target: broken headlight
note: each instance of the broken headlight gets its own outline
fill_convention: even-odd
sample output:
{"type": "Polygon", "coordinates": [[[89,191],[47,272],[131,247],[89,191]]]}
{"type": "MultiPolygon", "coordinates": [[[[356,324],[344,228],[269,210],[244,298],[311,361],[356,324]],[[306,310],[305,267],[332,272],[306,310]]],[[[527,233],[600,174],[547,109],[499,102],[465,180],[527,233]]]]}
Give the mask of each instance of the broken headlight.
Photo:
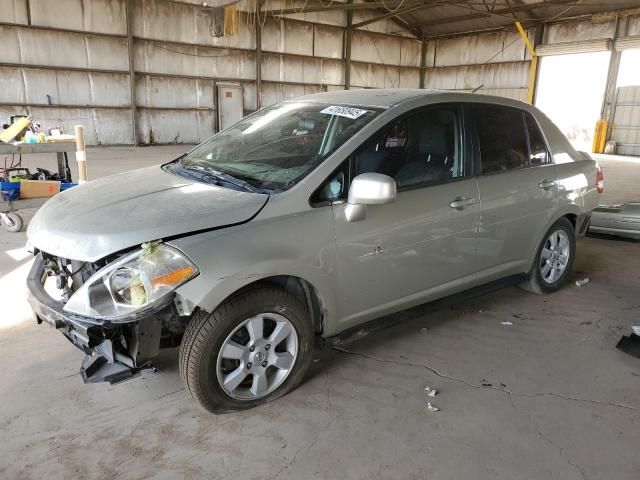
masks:
{"type": "Polygon", "coordinates": [[[181,252],[164,244],[144,244],[141,249],[122,257],[103,268],[86,281],[71,297],[64,307],[65,311],[79,315],[115,321],[130,314],[153,304],[178,287],[197,275],[198,271],[195,265],[181,252]]]}

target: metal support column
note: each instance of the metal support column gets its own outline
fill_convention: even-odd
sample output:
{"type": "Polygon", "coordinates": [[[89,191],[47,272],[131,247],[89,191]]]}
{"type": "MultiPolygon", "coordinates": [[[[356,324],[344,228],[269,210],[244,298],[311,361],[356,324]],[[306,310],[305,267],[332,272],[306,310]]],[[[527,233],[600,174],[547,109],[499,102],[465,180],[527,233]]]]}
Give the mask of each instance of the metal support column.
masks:
{"type": "Polygon", "coordinates": [[[261,69],[262,61],[262,25],[260,17],[263,0],[257,1],[256,14],[256,98],[257,104],[256,106],[258,110],[262,108],[262,73],[261,69]]]}
{"type": "Polygon", "coordinates": [[[421,49],[420,56],[421,54],[420,63],[420,89],[424,89],[426,80],[426,70],[427,48],[427,41],[423,40],[421,43],[421,49]]]}
{"type": "MultiPolygon", "coordinates": [[[[605,136],[605,142],[612,139],[613,130],[612,126],[614,121],[618,78],[622,52],[613,47],[610,59],[606,86],[601,109],[601,119],[607,122],[607,130],[605,136]]],[[[627,34],[628,17],[616,17],[616,27],[613,41],[615,46],[615,40],[627,34]]],[[[604,150],[604,145],[601,145],[602,152],[604,150]]]]}
{"type": "MultiPolygon", "coordinates": [[[[534,49],[539,46],[544,44],[545,27],[545,23],[539,23],[536,27],[535,31],[534,42],[534,49]]],[[[534,104],[537,97],[537,86],[539,81],[540,73],[540,61],[539,56],[536,64],[535,74],[533,78],[533,91],[532,104],[534,104]]]]}
{"type": "MultiPolygon", "coordinates": [[[[344,59],[345,64],[344,77],[345,90],[349,90],[351,86],[351,54],[352,34],[353,14],[353,10],[347,10],[347,21],[345,38],[344,59]]],[[[347,4],[352,4],[354,0],[348,0],[347,4]]]]}
{"type": "Polygon", "coordinates": [[[127,36],[128,43],[129,65],[130,95],[131,99],[130,98],[131,117],[132,127],[133,145],[138,146],[137,129],[137,110],[135,77],[134,58],[134,49],[133,26],[133,0],[126,0],[126,8],[127,36]]]}
{"type": "Polygon", "coordinates": [[[530,41],[527,34],[519,20],[515,22],[518,31],[520,34],[531,56],[531,62],[529,76],[527,99],[528,103],[533,104],[535,95],[538,60],[538,57],[533,46],[530,41]]]}

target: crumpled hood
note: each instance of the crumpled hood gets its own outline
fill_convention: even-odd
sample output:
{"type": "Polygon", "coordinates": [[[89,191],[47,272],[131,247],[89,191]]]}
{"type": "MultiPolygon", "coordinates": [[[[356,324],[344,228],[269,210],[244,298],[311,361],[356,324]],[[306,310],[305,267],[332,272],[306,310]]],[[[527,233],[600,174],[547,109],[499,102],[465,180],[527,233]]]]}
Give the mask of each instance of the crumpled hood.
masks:
{"type": "Polygon", "coordinates": [[[86,261],[93,261],[122,250],[149,241],[197,231],[241,223],[249,220],[262,208],[268,199],[268,195],[238,191],[194,181],[166,172],[159,165],[115,175],[74,187],[53,197],[38,211],[30,223],[27,232],[29,246],[65,258],[86,261]]]}

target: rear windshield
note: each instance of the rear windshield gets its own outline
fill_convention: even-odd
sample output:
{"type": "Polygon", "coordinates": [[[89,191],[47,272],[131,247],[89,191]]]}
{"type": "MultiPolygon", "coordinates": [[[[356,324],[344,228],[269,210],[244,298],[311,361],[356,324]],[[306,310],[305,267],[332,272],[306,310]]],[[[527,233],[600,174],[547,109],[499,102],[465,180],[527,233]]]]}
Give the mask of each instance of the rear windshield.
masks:
{"type": "Polygon", "coordinates": [[[283,191],[296,184],[339,147],[379,114],[379,110],[373,108],[300,102],[288,102],[274,105],[257,112],[218,134],[199,146],[180,160],[181,166],[190,169],[209,170],[237,179],[262,191],[283,191]]]}

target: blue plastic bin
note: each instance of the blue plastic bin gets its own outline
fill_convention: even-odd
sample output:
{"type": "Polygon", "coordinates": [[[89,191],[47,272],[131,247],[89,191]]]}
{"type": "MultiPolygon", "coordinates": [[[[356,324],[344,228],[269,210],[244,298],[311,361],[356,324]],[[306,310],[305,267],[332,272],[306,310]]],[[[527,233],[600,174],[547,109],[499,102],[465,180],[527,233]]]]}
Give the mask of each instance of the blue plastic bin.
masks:
{"type": "Polygon", "coordinates": [[[10,201],[15,200],[19,198],[20,188],[20,182],[0,182],[0,191],[2,198],[2,200],[6,201],[10,201]]]}

